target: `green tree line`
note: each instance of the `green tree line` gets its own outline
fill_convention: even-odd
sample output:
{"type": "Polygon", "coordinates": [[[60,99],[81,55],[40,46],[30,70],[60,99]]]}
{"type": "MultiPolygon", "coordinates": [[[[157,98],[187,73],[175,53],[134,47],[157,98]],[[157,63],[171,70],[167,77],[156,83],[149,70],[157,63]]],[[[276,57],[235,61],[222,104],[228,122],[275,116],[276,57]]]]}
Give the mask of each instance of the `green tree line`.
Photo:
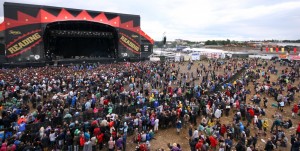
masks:
{"type": "Polygon", "coordinates": [[[205,45],[227,45],[232,44],[232,40],[231,42],[228,38],[227,40],[207,40],[205,43],[205,45]]]}

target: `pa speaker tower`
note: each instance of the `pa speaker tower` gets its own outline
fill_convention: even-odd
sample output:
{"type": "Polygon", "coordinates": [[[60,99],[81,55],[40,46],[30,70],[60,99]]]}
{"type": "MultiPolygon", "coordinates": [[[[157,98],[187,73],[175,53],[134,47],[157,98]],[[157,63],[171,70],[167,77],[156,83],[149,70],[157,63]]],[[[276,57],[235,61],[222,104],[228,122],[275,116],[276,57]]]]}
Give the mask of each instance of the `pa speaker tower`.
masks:
{"type": "Polygon", "coordinates": [[[167,39],[165,35],[163,38],[163,42],[164,46],[166,43],[166,39],[167,39]]]}

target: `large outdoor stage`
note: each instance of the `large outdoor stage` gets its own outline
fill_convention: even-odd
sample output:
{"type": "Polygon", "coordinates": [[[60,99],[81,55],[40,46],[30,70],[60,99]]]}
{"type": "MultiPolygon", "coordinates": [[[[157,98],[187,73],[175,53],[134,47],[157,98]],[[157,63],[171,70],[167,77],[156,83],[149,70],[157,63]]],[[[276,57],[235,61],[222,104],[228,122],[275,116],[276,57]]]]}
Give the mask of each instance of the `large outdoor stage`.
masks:
{"type": "Polygon", "coordinates": [[[5,57],[0,63],[15,65],[18,64],[36,64],[63,63],[94,62],[107,62],[124,60],[132,60],[146,58],[151,54],[154,42],[140,27],[140,15],[125,14],[83,10],[46,6],[12,3],[5,2],[4,5],[4,22],[0,24],[0,40],[3,39],[0,49],[0,56],[5,57]]]}

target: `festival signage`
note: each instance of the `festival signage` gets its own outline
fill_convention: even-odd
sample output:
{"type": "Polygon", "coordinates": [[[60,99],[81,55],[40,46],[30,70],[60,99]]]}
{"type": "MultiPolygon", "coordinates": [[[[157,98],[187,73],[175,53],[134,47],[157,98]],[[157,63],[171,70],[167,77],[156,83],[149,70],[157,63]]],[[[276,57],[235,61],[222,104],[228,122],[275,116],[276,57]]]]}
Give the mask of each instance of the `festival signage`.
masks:
{"type": "Polygon", "coordinates": [[[42,41],[42,37],[40,33],[42,31],[40,30],[35,30],[30,32],[29,32],[22,35],[18,37],[11,42],[7,45],[7,56],[8,58],[11,57],[18,55],[27,51],[28,50],[29,50],[38,44],[42,41]]]}
{"type": "Polygon", "coordinates": [[[292,60],[300,60],[300,56],[298,55],[291,55],[290,58],[292,60]]]}
{"type": "Polygon", "coordinates": [[[134,38],[138,38],[139,36],[135,34],[132,34],[131,37],[134,38]]]}
{"type": "Polygon", "coordinates": [[[125,34],[124,33],[120,33],[121,36],[119,40],[122,45],[126,47],[126,48],[134,53],[135,53],[139,54],[140,52],[140,45],[137,43],[139,42],[137,42],[125,34]]]}
{"type": "Polygon", "coordinates": [[[21,35],[21,32],[16,30],[9,30],[9,34],[14,35],[21,35]]]}
{"type": "Polygon", "coordinates": [[[287,55],[285,54],[281,54],[280,53],[279,58],[284,59],[288,58],[287,57],[287,55]]]}

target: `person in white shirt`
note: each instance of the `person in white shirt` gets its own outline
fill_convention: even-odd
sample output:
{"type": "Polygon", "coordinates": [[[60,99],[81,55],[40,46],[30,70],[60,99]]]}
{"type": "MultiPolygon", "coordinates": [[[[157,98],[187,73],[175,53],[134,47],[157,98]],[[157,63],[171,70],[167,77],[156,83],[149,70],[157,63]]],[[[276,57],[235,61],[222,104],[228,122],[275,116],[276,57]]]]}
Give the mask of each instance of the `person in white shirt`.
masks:
{"type": "Polygon", "coordinates": [[[159,121],[160,120],[156,118],[156,120],[154,122],[154,131],[158,131],[159,121]]]}
{"type": "Polygon", "coordinates": [[[92,146],[93,148],[92,142],[89,140],[84,143],[83,151],[92,151],[93,150],[92,146]]]}
{"type": "Polygon", "coordinates": [[[88,100],[85,104],[85,109],[88,110],[91,108],[91,102],[89,101],[88,100]]]}
{"type": "Polygon", "coordinates": [[[284,101],[282,99],[281,102],[279,104],[279,108],[281,111],[282,112],[283,112],[283,108],[285,105],[284,101]]]}
{"type": "Polygon", "coordinates": [[[219,149],[219,151],[225,151],[225,144],[223,143],[221,143],[219,149]]]}
{"type": "Polygon", "coordinates": [[[136,117],[133,122],[134,127],[137,128],[139,123],[139,121],[138,117],[136,117]]]}
{"type": "Polygon", "coordinates": [[[246,151],[252,151],[253,146],[252,148],[252,146],[248,146],[246,151]]]}
{"type": "Polygon", "coordinates": [[[217,110],[216,108],[215,114],[214,114],[217,119],[219,119],[221,117],[222,113],[222,111],[218,108],[217,110]]]}
{"type": "Polygon", "coordinates": [[[91,138],[91,142],[93,150],[96,150],[97,140],[96,136],[94,136],[91,138]]]}
{"type": "Polygon", "coordinates": [[[199,139],[199,132],[196,128],[193,133],[192,138],[193,140],[198,139],[199,139]]]}
{"type": "Polygon", "coordinates": [[[54,147],[56,139],[56,137],[57,137],[55,132],[53,131],[52,131],[49,136],[50,142],[51,147],[54,147]]]}

